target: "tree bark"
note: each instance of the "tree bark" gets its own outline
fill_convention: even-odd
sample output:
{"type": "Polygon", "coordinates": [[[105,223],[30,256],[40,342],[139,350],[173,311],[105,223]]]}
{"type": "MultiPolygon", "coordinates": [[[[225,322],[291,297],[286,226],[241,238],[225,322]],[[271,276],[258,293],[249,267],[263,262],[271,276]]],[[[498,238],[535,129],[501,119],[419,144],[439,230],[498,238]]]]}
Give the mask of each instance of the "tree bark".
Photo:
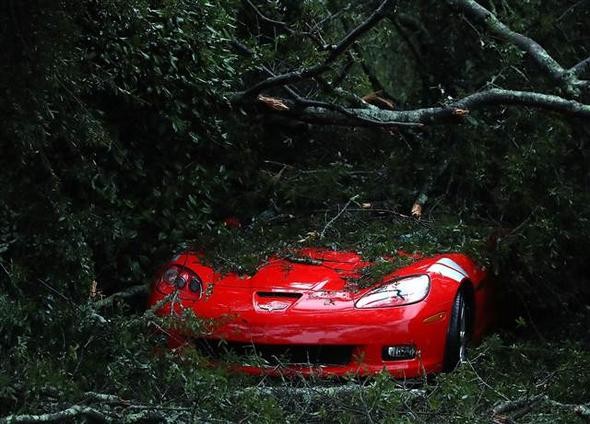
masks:
{"type": "MultiPolygon", "coordinates": [[[[493,106],[523,106],[537,108],[590,119],[590,105],[585,104],[553,95],[532,92],[497,89],[491,89],[469,95],[444,106],[395,111],[378,109],[342,108],[327,107],[321,102],[309,102],[309,106],[298,108],[296,102],[285,99],[284,103],[288,106],[286,110],[280,112],[275,110],[274,113],[283,113],[295,119],[311,123],[344,126],[379,126],[384,127],[411,124],[429,125],[459,120],[474,110],[479,110],[493,106]]],[[[239,101],[240,97],[234,100],[239,101]]]]}

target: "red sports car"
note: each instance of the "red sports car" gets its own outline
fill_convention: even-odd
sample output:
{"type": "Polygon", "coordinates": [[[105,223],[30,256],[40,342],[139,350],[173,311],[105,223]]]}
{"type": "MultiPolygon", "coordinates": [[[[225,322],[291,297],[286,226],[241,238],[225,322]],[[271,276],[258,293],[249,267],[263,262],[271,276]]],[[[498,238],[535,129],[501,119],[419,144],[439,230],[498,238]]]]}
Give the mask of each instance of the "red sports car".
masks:
{"type": "Polygon", "coordinates": [[[463,254],[444,254],[423,258],[406,255],[414,262],[380,278],[368,287],[357,284],[364,271],[373,264],[354,252],[307,248],[299,250],[294,254],[270,258],[253,275],[223,274],[206,265],[198,254],[187,252],[177,256],[163,267],[153,287],[150,302],[161,315],[178,314],[188,307],[199,317],[216,322],[205,335],[196,336],[185,331],[171,331],[168,338],[171,348],[190,341],[205,355],[218,359],[227,351],[241,355],[254,353],[262,360],[248,365],[243,362],[239,368],[247,372],[272,374],[296,372],[325,375],[370,374],[385,370],[397,377],[410,378],[452,369],[465,357],[467,344],[478,340],[491,321],[492,316],[490,287],[484,270],[463,254]]]}

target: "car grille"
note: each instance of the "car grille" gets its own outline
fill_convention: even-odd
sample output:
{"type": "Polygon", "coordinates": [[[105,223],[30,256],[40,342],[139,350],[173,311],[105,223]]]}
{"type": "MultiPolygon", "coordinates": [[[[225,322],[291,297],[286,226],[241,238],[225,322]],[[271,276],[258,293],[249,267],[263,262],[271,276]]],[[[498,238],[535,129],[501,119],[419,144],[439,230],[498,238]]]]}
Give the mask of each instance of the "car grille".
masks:
{"type": "Polygon", "coordinates": [[[255,356],[263,359],[270,365],[298,365],[302,364],[317,365],[346,365],[351,363],[354,346],[348,345],[276,345],[228,342],[217,340],[197,339],[195,344],[197,349],[204,355],[213,359],[223,359],[224,357],[229,359],[249,357],[255,356]]]}

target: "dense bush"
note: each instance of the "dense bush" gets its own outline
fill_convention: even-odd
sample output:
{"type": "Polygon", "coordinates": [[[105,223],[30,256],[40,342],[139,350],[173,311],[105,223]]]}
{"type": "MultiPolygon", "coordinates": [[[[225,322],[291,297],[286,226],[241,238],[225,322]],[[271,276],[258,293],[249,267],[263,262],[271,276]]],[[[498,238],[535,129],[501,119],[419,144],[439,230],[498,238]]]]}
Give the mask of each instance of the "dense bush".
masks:
{"type": "Polygon", "coordinates": [[[75,296],[87,293],[93,278],[109,291],[144,279],[152,261],[206,224],[211,214],[211,204],[226,191],[227,173],[221,168],[229,133],[218,114],[223,104],[222,96],[235,82],[235,57],[227,49],[233,18],[226,13],[227,4],[203,5],[187,2],[170,2],[154,9],[146,2],[108,3],[87,1],[80,4],[39,4],[29,11],[24,3],[4,6],[12,13],[2,14],[6,29],[2,62],[12,65],[4,68],[1,80],[8,94],[3,103],[2,204],[3,227],[1,249],[8,265],[27,272],[26,281],[48,277],[75,296]]]}

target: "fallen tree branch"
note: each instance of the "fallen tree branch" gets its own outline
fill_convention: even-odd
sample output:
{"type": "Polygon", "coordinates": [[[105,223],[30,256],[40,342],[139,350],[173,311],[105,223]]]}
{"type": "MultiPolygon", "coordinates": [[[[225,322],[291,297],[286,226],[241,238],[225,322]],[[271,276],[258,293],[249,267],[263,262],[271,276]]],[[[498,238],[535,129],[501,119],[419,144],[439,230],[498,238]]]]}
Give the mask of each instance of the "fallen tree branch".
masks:
{"type": "Polygon", "coordinates": [[[90,407],[78,405],[74,405],[74,406],[58,412],[35,415],[24,414],[22,415],[11,415],[4,418],[0,418],[0,424],[23,424],[46,423],[50,423],[63,422],[72,418],[81,416],[86,417],[100,423],[109,423],[113,422],[112,418],[108,416],[104,413],[96,409],[90,407]]]}
{"type": "MultiPolygon", "coordinates": [[[[350,109],[331,103],[300,98],[296,100],[297,106],[305,108],[321,108],[341,114],[343,117],[351,119],[354,121],[359,121],[359,125],[355,126],[377,126],[381,127],[394,126],[405,126],[420,127],[424,125],[419,122],[409,122],[393,120],[385,120],[375,119],[368,115],[364,116],[353,111],[359,109],[350,109]]],[[[364,108],[360,110],[369,110],[377,112],[381,111],[383,109],[375,108],[364,108]]]]}
{"type": "MultiPolygon", "coordinates": [[[[283,88],[294,100],[297,107],[318,106],[326,107],[339,111],[344,114],[351,116],[344,107],[326,102],[321,102],[304,98],[290,85],[285,85],[283,88]]],[[[361,98],[355,95],[337,87],[335,88],[320,77],[315,78],[323,88],[346,99],[356,107],[365,108],[376,108],[376,107],[366,102],[361,98]]],[[[256,100],[275,110],[290,110],[290,108],[282,99],[274,98],[268,96],[258,95],[256,100]],[[282,105],[278,108],[274,105],[282,105]],[[272,101],[268,101],[268,99],[272,99],[272,101]]],[[[270,75],[274,76],[275,74],[267,67],[263,65],[262,69],[270,75]]]]}
{"type": "Polygon", "coordinates": [[[588,82],[579,80],[578,75],[586,68],[585,61],[581,62],[570,69],[566,69],[559,64],[541,45],[531,38],[514,31],[502,22],[490,11],[473,0],[447,0],[450,5],[463,12],[479,24],[486,28],[489,32],[502,39],[511,43],[528,54],[538,67],[553,80],[564,87],[569,93],[575,95],[579,94],[579,89],[588,86],[588,82]]]}
{"type": "Polygon", "coordinates": [[[545,402],[554,407],[566,409],[570,410],[577,415],[582,417],[589,421],[590,417],[590,403],[582,404],[567,404],[559,402],[545,398],[545,402]]]}
{"type": "Polygon", "coordinates": [[[538,402],[543,399],[543,395],[537,395],[539,396],[528,397],[515,400],[511,401],[504,401],[493,407],[491,412],[493,416],[504,415],[510,412],[522,409],[538,402]]]}
{"type": "Polygon", "coordinates": [[[148,286],[144,285],[136,285],[128,288],[122,291],[113,294],[103,299],[94,302],[94,306],[98,309],[100,309],[107,306],[111,306],[117,300],[128,300],[137,297],[141,296],[145,296],[149,294],[149,290],[148,286]]]}
{"type": "MultiPolygon", "coordinates": [[[[127,400],[113,394],[93,392],[85,392],[80,402],[61,411],[39,414],[16,414],[0,418],[0,424],[60,423],[65,421],[70,422],[74,419],[76,423],[84,417],[88,422],[97,423],[110,423],[179,422],[190,422],[189,415],[193,410],[191,406],[175,405],[153,405],[137,403],[132,400],[127,400]]],[[[209,422],[207,421],[198,420],[198,422],[209,422]]],[[[58,394],[63,397],[63,392],[58,394]]],[[[51,406],[56,406],[52,402],[51,406]]]]}
{"type": "Polygon", "coordinates": [[[273,87],[282,86],[308,79],[313,78],[329,70],[331,64],[353,44],[358,39],[372,28],[387,15],[388,12],[395,2],[395,0],[384,0],[376,10],[363,22],[352,30],[336,45],[330,47],[330,52],[323,62],[309,68],[290,72],[268,78],[256,84],[242,93],[237,94],[241,98],[251,98],[256,96],[263,91],[273,87]]]}
{"type": "MultiPolygon", "coordinates": [[[[310,384],[307,384],[303,387],[297,387],[285,385],[269,386],[251,386],[235,392],[234,394],[239,395],[245,393],[271,395],[281,398],[287,398],[295,396],[316,397],[332,397],[340,395],[348,396],[370,391],[376,389],[373,384],[368,385],[356,384],[334,385],[327,386],[310,384]]],[[[410,398],[424,398],[427,392],[423,389],[413,389],[405,387],[398,387],[390,391],[394,392],[398,392],[410,398]]]]}
{"type": "Polygon", "coordinates": [[[545,404],[555,408],[566,409],[586,419],[590,419],[590,403],[582,404],[567,404],[552,400],[546,395],[535,395],[537,396],[526,397],[510,401],[502,402],[492,408],[491,413],[493,418],[500,418],[504,422],[515,419],[524,415],[540,405],[545,404]]]}
{"type": "Polygon", "coordinates": [[[90,403],[94,402],[101,403],[117,404],[124,405],[129,405],[130,401],[123,399],[118,396],[110,394],[101,393],[95,392],[86,392],[84,395],[84,400],[90,403]]]}
{"type": "Polygon", "coordinates": [[[377,107],[369,103],[361,97],[353,93],[343,89],[339,87],[333,88],[334,94],[346,100],[356,107],[372,109],[377,109],[377,107]]]}
{"type": "MultiPolygon", "coordinates": [[[[240,107],[258,103],[271,113],[279,114],[294,120],[315,124],[360,127],[420,126],[459,120],[473,111],[495,106],[522,106],[542,109],[584,118],[590,117],[590,105],[579,101],[556,95],[532,91],[523,91],[494,88],[475,93],[439,106],[401,110],[388,110],[372,107],[367,108],[365,104],[352,97],[355,107],[348,108],[334,103],[305,98],[298,94],[289,84],[308,79],[322,81],[321,74],[329,70],[332,63],[352,46],[354,42],[385,17],[391,18],[391,10],[395,0],[384,0],[376,10],[363,22],[352,30],[336,45],[330,48],[330,52],[323,62],[309,68],[276,75],[268,70],[269,77],[243,92],[235,93],[230,96],[231,103],[240,107]],[[292,96],[292,100],[266,96],[261,97],[261,92],[272,87],[282,87],[292,96]]],[[[578,96],[581,88],[590,88],[590,82],[577,78],[590,67],[590,58],[582,61],[569,69],[564,68],[540,45],[532,39],[512,30],[498,19],[494,14],[473,0],[446,0],[453,6],[473,19],[493,34],[513,44],[530,55],[538,66],[572,96],[578,96]]],[[[333,91],[338,88],[330,84],[329,88],[333,91]]]]}
{"type": "Polygon", "coordinates": [[[534,92],[499,89],[491,89],[469,95],[444,106],[395,111],[379,109],[367,109],[345,108],[335,105],[326,106],[325,102],[307,102],[309,106],[299,110],[294,107],[282,113],[288,114],[291,118],[315,124],[325,124],[343,126],[394,126],[403,123],[421,124],[426,125],[446,122],[462,118],[473,111],[487,108],[491,106],[527,106],[585,118],[590,117],[590,105],[567,99],[559,96],[534,92]]]}

